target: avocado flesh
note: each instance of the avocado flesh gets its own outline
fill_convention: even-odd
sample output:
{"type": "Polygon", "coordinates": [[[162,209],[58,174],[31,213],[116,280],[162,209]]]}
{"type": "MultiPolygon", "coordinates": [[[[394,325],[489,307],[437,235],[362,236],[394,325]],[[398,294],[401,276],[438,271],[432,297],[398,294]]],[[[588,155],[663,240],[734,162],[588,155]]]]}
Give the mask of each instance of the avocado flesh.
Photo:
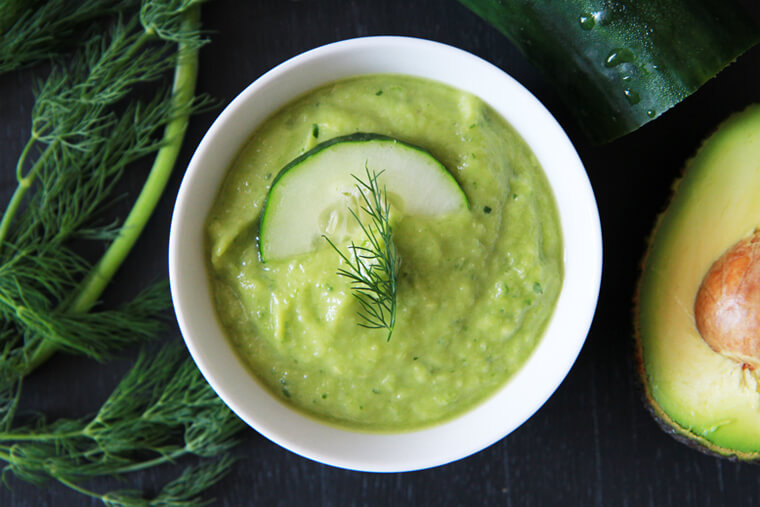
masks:
{"type": "Polygon", "coordinates": [[[760,226],[760,104],[730,117],[703,145],[688,165],[683,178],[676,186],[671,203],[658,220],[643,267],[639,288],[636,319],[639,366],[648,401],[657,417],[677,434],[720,454],[746,459],[760,459],[760,390],[755,376],[740,364],[713,351],[698,334],[694,317],[694,303],[701,281],[710,267],[726,250],[760,226]]]}

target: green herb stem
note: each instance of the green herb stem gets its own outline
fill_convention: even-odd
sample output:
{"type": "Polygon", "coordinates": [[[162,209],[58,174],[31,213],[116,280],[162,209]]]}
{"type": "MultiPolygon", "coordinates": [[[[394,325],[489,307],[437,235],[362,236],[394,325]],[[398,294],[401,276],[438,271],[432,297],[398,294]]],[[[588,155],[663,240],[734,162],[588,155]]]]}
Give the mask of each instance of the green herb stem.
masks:
{"type": "MultiPolygon", "coordinates": [[[[163,143],[156,155],[147,179],[119,234],[80,286],[69,310],[73,312],[84,312],[91,308],[121,265],[139,237],[153,212],[167,184],[181,148],[189,120],[189,106],[194,98],[198,67],[198,48],[188,49],[185,43],[179,43],[179,60],[175,70],[172,92],[172,110],[184,111],[166,125],[163,136],[163,143]]],[[[196,5],[185,11],[183,26],[188,29],[197,29],[200,17],[200,7],[196,5]]]]}
{"type": "Polygon", "coordinates": [[[0,222],[0,251],[2,248],[14,219],[21,205],[26,194],[32,186],[37,173],[51,155],[57,146],[57,142],[50,143],[40,157],[30,169],[25,174],[23,169],[25,162],[32,147],[37,142],[37,138],[34,134],[27,143],[19,159],[16,170],[17,178],[17,186],[12,196],[0,222]]]}
{"type": "MultiPolygon", "coordinates": [[[[17,443],[30,442],[36,443],[45,442],[61,442],[77,438],[89,438],[86,434],[86,430],[78,430],[69,432],[59,433],[6,433],[0,434],[0,441],[8,441],[17,443]]],[[[178,459],[191,453],[186,447],[182,447],[156,457],[142,461],[137,461],[121,467],[113,467],[109,469],[109,474],[119,475],[137,472],[143,470],[164,464],[174,462],[178,459]]],[[[0,459],[1,460],[11,464],[15,460],[11,450],[11,446],[0,446],[0,459]]]]}
{"type": "Polygon", "coordinates": [[[114,469],[112,472],[118,475],[126,474],[140,471],[167,463],[171,463],[184,456],[189,454],[188,448],[182,448],[167,454],[148,460],[114,469]]]}
{"type": "MultiPolygon", "coordinates": [[[[126,258],[145,227],[157,204],[167,184],[180,151],[189,120],[189,106],[194,98],[198,67],[198,47],[184,42],[179,42],[179,58],[175,69],[172,92],[172,110],[184,111],[165,125],[162,145],[155,157],[151,170],[139,195],[117,236],[100,259],[79,286],[67,310],[73,313],[85,312],[92,308],[126,258]]],[[[35,349],[29,361],[24,375],[33,371],[52,356],[59,347],[46,339],[35,349]]],[[[200,18],[200,5],[193,5],[183,13],[183,29],[197,31],[200,18]]]]}
{"type": "Polygon", "coordinates": [[[390,340],[396,321],[396,301],[399,269],[401,261],[392,236],[392,228],[390,224],[390,207],[385,188],[380,189],[377,180],[380,174],[365,167],[367,182],[355,176],[356,185],[364,205],[358,210],[348,210],[363,233],[367,246],[357,246],[353,241],[348,248],[353,255],[353,261],[336,246],[327,236],[323,236],[349,268],[339,268],[337,274],[350,280],[352,292],[361,307],[359,326],[371,329],[388,329],[387,340],[390,340]],[[369,223],[365,223],[360,217],[361,211],[369,217],[369,223]]]}
{"type": "MultiPolygon", "coordinates": [[[[6,432],[0,433],[0,442],[11,441],[17,442],[30,441],[36,442],[55,441],[78,437],[85,435],[82,430],[75,430],[77,431],[63,432],[41,433],[36,433],[32,432],[28,433],[6,432]]],[[[5,459],[1,455],[0,459],[5,459]]]]}
{"type": "MultiPolygon", "coordinates": [[[[141,354],[94,417],[49,420],[42,414],[29,419],[16,415],[23,378],[59,349],[103,360],[117,348],[155,336],[169,301],[165,284],[154,284],[116,310],[93,307],[135,243],[160,199],[175,164],[191,114],[206,104],[194,96],[198,64],[198,50],[204,43],[200,30],[200,0],[143,0],[139,14],[124,17],[121,5],[135,5],[138,0],[123,0],[107,35],[88,30],[72,58],[64,65],[55,65],[36,93],[31,136],[16,166],[18,185],[0,221],[0,461],[4,461],[3,472],[37,485],[52,480],[110,506],[203,504],[202,493],[226,474],[234,460],[227,452],[237,443],[236,434],[245,427],[215,394],[180,345],[175,344],[141,354]],[[125,167],[154,154],[151,170],[123,225],[118,228],[102,221],[125,167]],[[126,479],[125,475],[165,465],[179,466],[183,456],[194,460],[178,476],[150,495],[136,488],[99,492],[88,488],[98,476],[126,479]],[[76,251],[81,241],[109,242],[105,253],[94,266],[76,251]],[[162,85],[152,99],[144,100],[142,85],[162,81],[172,69],[175,73],[171,90],[162,85]]],[[[47,15],[20,19],[12,29],[22,29],[25,36],[55,22],[50,10],[47,15]]],[[[114,0],[94,0],[102,14],[114,0]]],[[[69,0],[50,0],[59,9],[69,0]]]]}

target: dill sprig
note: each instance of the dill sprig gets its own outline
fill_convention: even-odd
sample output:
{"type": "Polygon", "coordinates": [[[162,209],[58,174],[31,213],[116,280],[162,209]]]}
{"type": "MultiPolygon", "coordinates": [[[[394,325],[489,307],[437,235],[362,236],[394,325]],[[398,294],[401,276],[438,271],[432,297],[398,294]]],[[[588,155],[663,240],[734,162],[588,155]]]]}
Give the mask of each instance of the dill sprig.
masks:
{"type": "MultiPolygon", "coordinates": [[[[136,2],[50,0],[47,4],[63,10],[75,5],[90,16],[113,14],[108,33],[98,33],[100,22],[84,32],[75,54],[64,63],[54,63],[47,79],[36,86],[31,135],[16,165],[18,185],[0,219],[0,461],[6,462],[3,472],[37,484],[52,480],[109,505],[192,505],[201,503],[200,494],[223,476],[233,461],[226,455],[243,425],[221,401],[179,347],[167,347],[150,357],[144,352],[93,418],[48,420],[41,416],[20,426],[17,412],[24,377],[58,349],[104,360],[117,348],[156,336],[169,303],[166,283],[154,284],[117,309],[96,308],[101,294],[135,243],[159,199],[176,160],[190,115],[208,103],[194,97],[199,47],[204,43],[199,30],[199,0],[143,0],[138,13],[136,2]],[[150,498],[135,488],[101,492],[90,487],[90,480],[100,477],[124,478],[131,473],[171,464],[193,458],[181,474],[150,498]],[[112,215],[120,178],[136,163],[153,154],[153,163],[144,185],[122,226],[104,217],[112,215]],[[94,265],[81,250],[92,250],[92,241],[108,246],[94,265]],[[174,69],[174,79],[169,86],[168,73],[174,69]]],[[[1,26],[0,56],[6,52],[2,45],[21,30],[30,40],[58,22],[52,6],[34,11],[19,3],[10,6],[19,17],[11,27],[1,26]]],[[[56,53],[55,36],[41,42],[56,53]]],[[[26,52],[30,62],[44,53],[26,52]]],[[[65,29],[77,24],[69,17],[65,29]]]]}
{"type": "Polygon", "coordinates": [[[92,26],[102,19],[117,13],[126,13],[135,9],[141,4],[138,0],[4,0],[0,4],[0,73],[2,73],[60,56],[85,40],[92,34],[92,26]]]}
{"type": "MultiPolygon", "coordinates": [[[[200,39],[197,1],[145,1],[143,10],[128,19],[118,16],[107,34],[94,34],[66,65],[55,65],[45,81],[37,85],[31,136],[17,163],[18,185],[0,221],[0,394],[0,408],[12,405],[19,388],[12,384],[46,360],[55,350],[63,349],[103,360],[116,348],[156,335],[157,319],[169,306],[167,290],[146,291],[120,309],[91,311],[106,286],[134,244],[159,199],[178,154],[189,114],[205,104],[193,97],[200,39]],[[116,183],[132,164],[155,152],[154,163],[141,193],[122,228],[101,219],[115,200],[116,183]],[[74,247],[92,239],[111,242],[101,260],[93,266],[74,247]],[[135,89],[150,83],[159,88],[152,98],[133,99],[135,89]],[[167,70],[175,69],[172,88],[165,86],[167,70]],[[151,25],[142,25],[141,14],[151,25]]],[[[0,411],[0,427],[8,421],[0,411]]]]}
{"type": "Polygon", "coordinates": [[[26,426],[0,432],[0,459],[6,463],[2,474],[11,473],[21,479],[37,484],[55,480],[81,493],[101,500],[108,505],[191,505],[200,503],[199,494],[217,481],[225,474],[233,460],[228,455],[210,460],[202,459],[200,465],[189,465],[180,476],[166,485],[152,498],[145,498],[141,491],[124,489],[102,493],[87,488],[87,481],[97,477],[114,476],[121,478],[130,473],[167,464],[175,464],[184,457],[211,458],[224,454],[237,443],[236,434],[245,426],[214,393],[185,352],[179,346],[166,346],[154,354],[142,353],[94,417],[78,419],[61,419],[50,423],[41,418],[26,426]]]}
{"type": "Polygon", "coordinates": [[[336,273],[351,280],[351,289],[361,308],[358,314],[361,320],[360,326],[371,329],[388,329],[387,340],[391,339],[396,319],[396,298],[400,259],[393,239],[389,216],[390,208],[385,187],[380,189],[377,180],[382,172],[371,171],[365,166],[367,182],[352,174],[356,182],[356,187],[363,203],[358,212],[349,207],[349,212],[359,226],[364,235],[366,246],[358,246],[352,241],[348,248],[354,260],[342,252],[327,236],[323,236],[349,268],[339,268],[336,273]],[[369,219],[368,224],[359,217],[362,211],[369,219]]]}

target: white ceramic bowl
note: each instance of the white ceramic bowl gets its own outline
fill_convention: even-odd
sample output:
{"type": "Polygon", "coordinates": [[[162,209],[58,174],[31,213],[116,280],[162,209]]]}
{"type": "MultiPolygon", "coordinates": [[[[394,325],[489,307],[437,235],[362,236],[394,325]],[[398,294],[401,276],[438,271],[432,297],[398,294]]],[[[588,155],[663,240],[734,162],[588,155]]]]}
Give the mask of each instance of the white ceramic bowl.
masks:
{"type": "Polygon", "coordinates": [[[468,456],[500,440],[527,420],[551,395],[569,372],[586,338],[597,302],[601,272],[601,233],[595,199],[582,164],[567,136],[552,116],[526,89],[498,68],[462,50],[434,42],[404,37],[369,37],[338,42],[306,52],[279,65],[252,83],[230,103],[209,129],[192,158],[179,191],[172,220],[169,254],[171,289],[178,322],[190,353],[208,382],[235,413],[264,436],[294,452],[317,461],[344,468],[380,472],[407,471],[440,465],[468,456]],[[559,210],[564,240],[565,279],[557,306],[545,334],[531,357],[507,384],[479,406],[449,422],[423,430],[393,434],[371,434],[340,429],[304,416],[276,399],[254,379],[230,347],[216,319],[207,278],[203,242],[204,222],[217,190],[234,156],[261,122],[291,100],[320,85],[345,77],[370,73],[399,73],[434,79],[479,96],[509,121],[530,145],[544,169],[554,191],[559,210]]]}

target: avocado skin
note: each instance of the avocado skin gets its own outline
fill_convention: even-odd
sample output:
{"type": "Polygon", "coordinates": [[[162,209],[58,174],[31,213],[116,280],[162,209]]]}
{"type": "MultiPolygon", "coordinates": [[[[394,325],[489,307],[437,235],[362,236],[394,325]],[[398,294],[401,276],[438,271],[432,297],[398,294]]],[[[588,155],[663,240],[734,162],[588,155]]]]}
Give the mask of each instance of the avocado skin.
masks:
{"type": "MultiPolygon", "coordinates": [[[[643,337],[643,328],[657,327],[651,324],[647,326],[642,322],[642,298],[647,297],[651,290],[643,293],[642,288],[648,267],[648,262],[658,239],[658,234],[665,220],[669,219],[668,214],[682,187],[686,188],[685,192],[692,191],[692,166],[704,151],[710,155],[726,145],[725,139],[736,137],[732,142],[743,142],[740,136],[746,137],[746,129],[736,128],[736,124],[749,123],[754,126],[756,132],[760,127],[760,104],[756,104],[739,113],[733,115],[721,124],[715,132],[704,141],[694,158],[688,161],[684,170],[683,176],[674,183],[670,204],[658,217],[648,241],[648,247],[641,264],[641,275],[634,299],[634,362],[638,384],[641,389],[644,403],[657,423],[665,432],[678,441],[692,448],[708,455],[725,458],[732,461],[753,462],[760,462],[760,442],[755,444],[755,449],[739,449],[719,444],[694,431],[690,426],[678,422],[656,398],[652,375],[648,367],[644,349],[648,343],[652,345],[652,338],[643,337]]],[[[721,167],[711,167],[701,160],[695,178],[701,178],[708,172],[726,170],[721,167]]],[[[760,147],[756,146],[749,151],[756,160],[760,160],[760,147]]],[[[760,186],[747,190],[751,194],[760,195],[760,186]]],[[[675,213],[682,213],[684,205],[680,202],[675,213]]],[[[702,374],[698,366],[694,366],[695,377],[702,374]]],[[[655,339],[670,340],[669,336],[663,335],[655,339]]],[[[760,216],[758,216],[755,226],[760,226],[760,216]]],[[[714,396],[722,396],[724,392],[717,392],[714,396]]],[[[661,273],[656,273],[652,278],[658,278],[661,273]]],[[[749,140],[746,145],[753,146],[749,140]]],[[[753,166],[749,170],[758,170],[753,166]]],[[[693,321],[693,305],[691,311],[693,321]]]]}

